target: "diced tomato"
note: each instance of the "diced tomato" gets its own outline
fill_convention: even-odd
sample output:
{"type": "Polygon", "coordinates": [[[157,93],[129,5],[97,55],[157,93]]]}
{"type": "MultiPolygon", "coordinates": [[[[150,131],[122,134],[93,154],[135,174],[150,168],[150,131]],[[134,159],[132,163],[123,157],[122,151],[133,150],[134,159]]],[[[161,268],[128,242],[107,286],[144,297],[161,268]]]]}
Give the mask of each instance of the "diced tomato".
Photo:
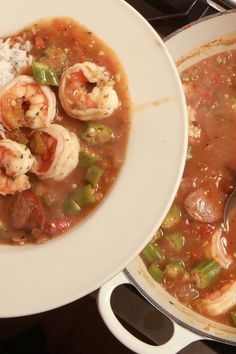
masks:
{"type": "Polygon", "coordinates": [[[50,159],[46,159],[48,160],[42,160],[40,164],[39,172],[42,172],[40,173],[48,171],[52,163],[52,160],[50,159]]]}
{"type": "Polygon", "coordinates": [[[209,224],[202,224],[200,225],[199,226],[199,232],[202,237],[206,238],[211,237],[214,232],[215,228],[209,224]]]}
{"type": "Polygon", "coordinates": [[[56,234],[56,228],[54,223],[48,223],[46,224],[45,225],[43,231],[46,234],[44,235],[51,236],[55,234],[56,234]]]}
{"type": "Polygon", "coordinates": [[[56,220],[52,222],[46,224],[44,228],[44,232],[47,236],[51,236],[55,235],[59,233],[60,234],[66,232],[69,228],[71,224],[71,222],[67,219],[66,218],[62,219],[56,220]]]}
{"type": "Polygon", "coordinates": [[[35,45],[37,49],[44,49],[45,47],[45,42],[43,38],[44,37],[38,36],[36,36],[35,39],[35,45]]]}
{"type": "Polygon", "coordinates": [[[198,258],[198,255],[196,250],[195,249],[191,249],[193,250],[190,250],[190,254],[191,258],[198,258]]]}
{"type": "Polygon", "coordinates": [[[201,94],[201,97],[204,99],[209,99],[211,96],[211,92],[207,91],[203,91],[201,94]]]}
{"type": "Polygon", "coordinates": [[[70,226],[71,222],[67,219],[60,219],[59,221],[58,219],[56,225],[58,232],[62,233],[67,231],[67,230],[70,226]]]}
{"type": "Polygon", "coordinates": [[[189,253],[188,251],[190,258],[191,262],[194,263],[197,261],[202,259],[202,250],[200,246],[198,247],[195,246],[195,247],[190,248],[189,253]]]}
{"type": "Polygon", "coordinates": [[[43,172],[47,171],[50,167],[52,163],[54,156],[57,144],[57,140],[53,137],[45,133],[43,134],[41,134],[41,138],[44,144],[43,146],[44,148],[43,153],[41,157],[41,162],[39,171],[42,172],[43,172]]]}

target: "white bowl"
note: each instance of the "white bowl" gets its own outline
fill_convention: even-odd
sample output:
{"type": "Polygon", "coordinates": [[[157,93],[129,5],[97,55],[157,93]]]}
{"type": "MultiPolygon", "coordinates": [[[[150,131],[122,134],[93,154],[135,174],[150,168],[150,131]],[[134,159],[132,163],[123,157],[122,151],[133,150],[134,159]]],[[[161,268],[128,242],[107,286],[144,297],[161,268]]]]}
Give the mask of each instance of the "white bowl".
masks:
{"type": "Polygon", "coordinates": [[[187,142],[187,125],[185,99],[177,71],[164,45],[156,33],[135,10],[121,0],[68,0],[62,3],[55,0],[35,2],[27,0],[23,2],[14,2],[14,12],[12,2],[4,2],[4,16],[2,16],[0,30],[2,35],[13,33],[25,26],[44,17],[68,16],[78,20],[101,38],[118,54],[127,74],[131,96],[134,106],[130,137],[125,165],[109,195],[98,209],[77,228],[41,246],[28,246],[20,247],[0,246],[0,252],[0,317],[25,315],[40,312],[57,307],[77,299],[96,289],[126,266],[132,258],[138,254],[161,223],[172,202],[178,187],[184,166],[187,142]],[[166,101],[159,105],[146,103],[162,100],[166,101]],[[141,104],[147,104],[140,110],[141,104]]]}

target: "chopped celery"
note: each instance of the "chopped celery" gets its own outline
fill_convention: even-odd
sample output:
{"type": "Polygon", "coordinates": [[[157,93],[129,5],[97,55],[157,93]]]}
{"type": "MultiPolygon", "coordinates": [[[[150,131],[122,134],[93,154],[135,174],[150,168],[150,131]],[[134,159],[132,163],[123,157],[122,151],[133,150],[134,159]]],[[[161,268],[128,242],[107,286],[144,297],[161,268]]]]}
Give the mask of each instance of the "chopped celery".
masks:
{"type": "Polygon", "coordinates": [[[67,197],[64,201],[62,205],[62,208],[65,214],[66,215],[68,216],[77,214],[81,209],[79,205],[70,197],[67,197]]]}
{"type": "Polygon", "coordinates": [[[170,228],[179,222],[181,217],[182,216],[181,211],[177,205],[173,204],[167,215],[162,224],[161,227],[165,229],[169,229],[170,228]]]}
{"type": "Polygon", "coordinates": [[[161,283],[163,281],[164,277],[164,275],[160,268],[159,268],[157,264],[153,263],[147,268],[148,272],[151,276],[156,282],[161,283]]]}
{"type": "Polygon", "coordinates": [[[79,156],[79,164],[83,167],[87,168],[91,166],[100,160],[99,156],[94,153],[91,152],[87,150],[81,150],[79,156]]]}
{"type": "Polygon", "coordinates": [[[56,71],[52,68],[51,68],[47,65],[40,62],[33,62],[32,67],[33,75],[35,79],[38,83],[42,85],[46,85],[59,86],[59,80],[56,71]]]}
{"type": "Polygon", "coordinates": [[[82,207],[93,204],[97,201],[94,195],[94,191],[90,185],[84,185],[86,186],[81,186],[76,188],[64,201],[62,205],[63,210],[66,215],[72,215],[78,213],[81,209],[82,207]]]}
{"type": "Polygon", "coordinates": [[[171,278],[175,278],[179,276],[180,274],[184,274],[186,270],[183,262],[178,260],[179,261],[173,261],[167,264],[163,273],[171,278]]]}
{"type": "Polygon", "coordinates": [[[163,261],[164,257],[162,253],[162,252],[159,247],[151,243],[149,243],[144,249],[141,254],[145,261],[149,263],[155,262],[160,263],[163,261]]]}
{"type": "Polygon", "coordinates": [[[94,145],[106,143],[110,141],[114,138],[114,134],[112,130],[108,127],[104,125],[95,123],[86,123],[80,134],[81,139],[85,140],[89,145],[94,145]]]}
{"type": "Polygon", "coordinates": [[[236,311],[232,311],[231,314],[230,312],[231,318],[235,327],[236,327],[236,311]]]}
{"type": "Polygon", "coordinates": [[[96,165],[93,165],[88,169],[85,180],[87,180],[85,181],[91,185],[91,186],[95,188],[97,185],[103,173],[103,169],[96,165]]]}
{"type": "Polygon", "coordinates": [[[179,232],[177,232],[166,236],[166,238],[171,244],[174,248],[176,252],[180,252],[181,251],[183,247],[185,242],[185,237],[179,232]]]}
{"type": "Polygon", "coordinates": [[[71,198],[81,207],[93,204],[97,201],[94,195],[94,191],[91,185],[84,185],[86,186],[78,187],[76,188],[71,195],[71,198]]]}
{"type": "Polygon", "coordinates": [[[158,229],[154,235],[151,241],[151,243],[154,243],[158,241],[163,235],[163,233],[161,229],[158,229]]]}
{"type": "Polygon", "coordinates": [[[206,288],[213,283],[215,279],[219,276],[221,272],[221,268],[219,264],[214,260],[206,260],[201,262],[194,267],[191,272],[192,279],[196,285],[197,288],[202,289],[206,288]]]}

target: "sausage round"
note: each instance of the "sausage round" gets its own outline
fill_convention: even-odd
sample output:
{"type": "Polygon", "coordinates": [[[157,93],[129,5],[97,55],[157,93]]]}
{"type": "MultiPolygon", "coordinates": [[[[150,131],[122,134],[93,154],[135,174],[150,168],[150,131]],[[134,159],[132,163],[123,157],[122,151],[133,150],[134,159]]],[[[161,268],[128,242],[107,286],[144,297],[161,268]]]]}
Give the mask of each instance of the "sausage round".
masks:
{"type": "Polygon", "coordinates": [[[14,196],[14,198],[11,203],[9,213],[10,211],[12,226],[16,229],[23,229],[29,231],[42,230],[45,222],[45,215],[43,206],[40,199],[32,191],[26,190],[14,196]]]}
{"type": "Polygon", "coordinates": [[[219,201],[219,196],[216,192],[208,189],[202,188],[198,188],[189,194],[185,200],[184,204],[185,208],[188,213],[194,220],[202,222],[209,223],[214,222],[220,219],[223,215],[222,206],[219,201]]]}

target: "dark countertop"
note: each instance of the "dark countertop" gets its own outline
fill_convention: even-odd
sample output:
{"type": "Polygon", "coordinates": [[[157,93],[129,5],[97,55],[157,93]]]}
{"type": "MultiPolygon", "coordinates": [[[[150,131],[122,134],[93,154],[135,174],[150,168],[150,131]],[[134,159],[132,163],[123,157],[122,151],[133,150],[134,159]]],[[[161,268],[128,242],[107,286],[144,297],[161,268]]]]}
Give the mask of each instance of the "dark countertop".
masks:
{"type": "MultiPolygon", "coordinates": [[[[96,292],[81,299],[63,307],[40,314],[25,317],[8,319],[0,319],[0,354],[112,354],[131,354],[132,352],[121,344],[109,331],[103,322],[98,312],[96,302],[96,292]]],[[[171,336],[173,330],[173,326],[169,320],[150,305],[135,291],[131,290],[129,286],[122,286],[115,290],[112,300],[112,305],[115,312],[119,314],[120,319],[127,329],[140,338],[151,344],[155,342],[161,344],[167,341],[171,336]]],[[[179,354],[209,354],[224,353],[231,354],[235,353],[235,348],[214,342],[205,341],[201,342],[196,342],[183,349],[179,354]]]]}

